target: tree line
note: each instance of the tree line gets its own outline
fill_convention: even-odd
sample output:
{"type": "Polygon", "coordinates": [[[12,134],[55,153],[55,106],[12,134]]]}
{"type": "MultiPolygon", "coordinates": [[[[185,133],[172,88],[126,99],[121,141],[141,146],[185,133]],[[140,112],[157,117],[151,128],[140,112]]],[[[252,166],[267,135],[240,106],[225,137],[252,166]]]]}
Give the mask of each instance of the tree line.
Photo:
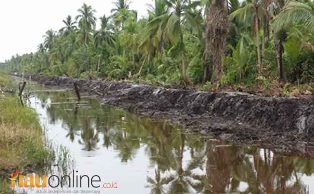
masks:
{"type": "Polygon", "coordinates": [[[100,19],[95,17],[95,10],[90,6],[84,3],[76,16],[68,16],[62,21],[65,26],[57,31],[51,29],[45,33],[43,42],[39,44],[37,52],[23,55],[17,55],[6,61],[7,67],[10,71],[20,71],[39,74],[91,78],[147,80],[152,83],[171,84],[200,84],[205,83],[215,87],[240,83],[249,84],[267,80],[277,80],[281,82],[304,83],[314,82],[314,4],[312,0],[207,0],[154,0],[154,5],[149,6],[147,16],[139,19],[136,11],[130,9],[130,0],[116,0],[110,16],[103,15],[100,19]],[[96,23],[101,24],[96,29],[96,23]]]}

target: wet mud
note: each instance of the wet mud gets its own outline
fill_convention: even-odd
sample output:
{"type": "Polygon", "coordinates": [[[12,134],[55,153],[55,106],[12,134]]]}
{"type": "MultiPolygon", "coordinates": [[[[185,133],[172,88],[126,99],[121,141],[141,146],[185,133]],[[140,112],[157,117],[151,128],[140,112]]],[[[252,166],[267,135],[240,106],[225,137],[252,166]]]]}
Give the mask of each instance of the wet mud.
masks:
{"type": "Polygon", "coordinates": [[[261,145],[265,147],[276,147],[284,152],[295,152],[314,157],[314,112],[314,97],[303,98],[281,97],[263,97],[245,93],[214,93],[198,91],[193,89],[175,88],[167,88],[142,84],[138,84],[100,80],[83,80],[65,77],[51,77],[36,75],[32,75],[31,79],[45,85],[64,87],[74,89],[75,82],[81,92],[86,92],[97,95],[103,103],[112,105],[123,108],[131,112],[157,119],[167,119],[184,127],[189,132],[198,132],[231,142],[239,144],[253,144],[261,145]]]}

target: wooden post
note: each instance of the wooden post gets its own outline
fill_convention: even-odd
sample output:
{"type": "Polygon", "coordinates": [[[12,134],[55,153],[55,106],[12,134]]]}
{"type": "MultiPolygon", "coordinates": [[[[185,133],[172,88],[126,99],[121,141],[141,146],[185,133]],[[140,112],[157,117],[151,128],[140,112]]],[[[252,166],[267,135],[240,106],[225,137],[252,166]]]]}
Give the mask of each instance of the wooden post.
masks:
{"type": "Polygon", "coordinates": [[[26,85],[26,81],[24,81],[22,86],[21,88],[19,84],[19,96],[21,97],[24,89],[26,85]]]}
{"type": "Polygon", "coordinates": [[[76,82],[74,82],[74,87],[76,95],[78,99],[79,102],[81,98],[80,95],[78,86],[76,82]]]}
{"type": "Polygon", "coordinates": [[[22,96],[19,97],[22,107],[23,105],[24,107],[24,104],[22,96]]]}

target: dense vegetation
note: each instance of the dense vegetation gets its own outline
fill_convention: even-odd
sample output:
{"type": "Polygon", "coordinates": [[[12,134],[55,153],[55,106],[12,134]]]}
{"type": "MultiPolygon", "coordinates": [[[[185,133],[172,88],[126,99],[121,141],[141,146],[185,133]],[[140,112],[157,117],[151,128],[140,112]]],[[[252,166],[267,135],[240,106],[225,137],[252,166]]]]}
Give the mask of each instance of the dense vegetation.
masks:
{"type": "Polygon", "coordinates": [[[147,17],[139,19],[136,11],[129,9],[130,2],[126,0],[116,0],[110,16],[104,16],[99,19],[95,18],[95,11],[92,7],[85,4],[78,10],[78,16],[67,16],[63,21],[64,27],[57,31],[48,30],[44,36],[44,41],[39,46],[37,52],[14,57],[6,62],[9,71],[19,71],[49,75],[61,75],[85,78],[92,78],[144,80],[153,83],[168,84],[203,84],[209,88],[221,86],[236,85],[262,85],[267,86],[277,80],[277,83],[287,82],[300,84],[314,82],[314,3],[310,0],[247,0],[243,1],[235,0],[202,0],[198,1],[184,0],[155,0],[154,5],[149,8],[147,17]],[[98,22],[102,25],[95,27],[98,22]]]}

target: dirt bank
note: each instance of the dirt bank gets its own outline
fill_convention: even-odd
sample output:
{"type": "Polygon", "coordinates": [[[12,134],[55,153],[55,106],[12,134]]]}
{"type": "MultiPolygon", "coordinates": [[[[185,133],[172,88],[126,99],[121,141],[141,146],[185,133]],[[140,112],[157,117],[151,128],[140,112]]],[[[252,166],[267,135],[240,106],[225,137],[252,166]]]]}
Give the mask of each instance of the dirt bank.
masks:
{"type": "Polygon", "coordinates": [[[185,89],[165,88],[147,85],[118,82],[87,80],[82,80],[63,77],[48,77],[33,75],[32,79],[46,85],[54,85],[64,87],[73,87],[74,82],[77,82],[82,91],[94,93],[101,97],[103,103],[117,106],[142,115],[147,115],[154,118],[170,119],[188,129],[217,137],[237,143],[270,145],[285,148],[288,146],[303,150],[305,145],[314,145],[314,96],[306,99],[294,98],[285,98],[263,97],[242,93],[212,93],[196,91],[191,89],[185,89]]]}

